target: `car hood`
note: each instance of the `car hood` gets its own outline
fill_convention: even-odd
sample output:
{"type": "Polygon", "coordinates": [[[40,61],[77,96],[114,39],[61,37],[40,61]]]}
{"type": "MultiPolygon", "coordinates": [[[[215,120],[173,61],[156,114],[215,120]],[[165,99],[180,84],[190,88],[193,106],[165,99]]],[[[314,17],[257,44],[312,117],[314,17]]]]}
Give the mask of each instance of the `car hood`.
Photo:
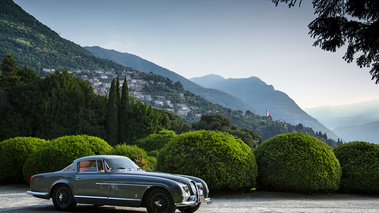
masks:
{"type": "Polygon", "coordinates": [[[160,172],[154,172],[141,170],[139,171],[121,171],[117,172],[118,174],[133,175],[145,176],[162,178],[169,179],[174,181],[183,183],[187,184],[191,181],[190,176],[184,176],[186,177],[177,174],[173,174],[160,172]]]}

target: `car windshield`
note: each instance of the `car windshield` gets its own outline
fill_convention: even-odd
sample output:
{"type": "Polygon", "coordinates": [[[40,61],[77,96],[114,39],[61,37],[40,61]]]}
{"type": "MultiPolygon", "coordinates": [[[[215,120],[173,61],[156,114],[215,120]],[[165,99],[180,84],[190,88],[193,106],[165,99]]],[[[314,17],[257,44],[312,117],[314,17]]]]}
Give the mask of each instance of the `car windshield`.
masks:
{"type": "Polygon", "coordinates": [[[110,158],[105,160],[105,163],[107,172],[117,171],[124,170],[129,170],[127,171],[134,170],[140,170],[140,168],[132,161],[128,158],[120,157],[116,158],[110,158]]]}

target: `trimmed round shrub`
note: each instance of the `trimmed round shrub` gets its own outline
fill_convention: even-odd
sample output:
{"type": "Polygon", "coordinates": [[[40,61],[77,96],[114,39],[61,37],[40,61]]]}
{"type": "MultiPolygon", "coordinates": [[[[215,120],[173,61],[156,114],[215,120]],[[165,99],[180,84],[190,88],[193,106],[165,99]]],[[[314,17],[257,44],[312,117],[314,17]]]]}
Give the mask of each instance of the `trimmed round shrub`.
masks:
{"type": "Polygon", "coordinates": [[[124,144],[120,145],[120,144],[116,146],[106,154],[113,155],[119,155],[124,156],[129,158],[138,164],[138,166],[145,170],[149,170],[150,166],[149,168],[150,165],[148,161],[148,157],[145,150],[136,146],[137,145],[128,145],[124,144]]]}
{"type": "Polygon", "coordinates": [[[268,190],[307,193],[318,193],[331,192],[337,190],[339,186],[340,180],[342,174],[340,165],[331,148],[325,143],[314,137],[298,133],[290,133],[278,135],[268,140],[259,146],[254,151],[258,167],[258,177],[257,181],[259,190],[268,190]]]}
{"type": "Polygon", "coordinates": [[[172,141],[161,150],[158,159],[157,166],[159,171],[195,176],[201,178],[206,181],[210,189],[215,191],[228,190],[235,191],[249,189],[256,187],[257,168],[254,156],[250,148],[241,140],[227,133],[201,130],[203,131],[182,133],[177,139],[172,141]]]}
{"type": "Polygon", "coordinates": [[[0,143],[0,161],[2,164],[0,167],[0,184],[18,183],[22,183],[24,180],[22,171],[26,161],[33,152],[39,147],[44,144],[45,144],[45,140],[37,138],[29,137],[17,137],[15,138],[8,139],[0,143]]]}
{"type": "Polygon", "coordinates": [[[366,142],[354,141],[339,146],[334,149],[333,150],[335,154],[341,165],[343,174],[341,180],[340,190],[344,192],[351,193],[374,194],[379,194],[379,145],[366,142]]]}
{"type": "Polygon", "coordinates": [[[137,140],[134,144],[141,148],[142,148],[148,152],[153,151],[158,151],[160,150],[167,144],[172,140],[178,137],[174,131],[168,130],[163,130],[158,133],[151,134],[145,138],[137,140]]]}
{"type": "Polygon", "coordinates": [[[33,153],[27,160],[24,167],[23,171],[24,177],[26,182],[29,182],[29,178],[34,174],[57,171],[63,169],[70,164],[77,158],[86,156],[104,154],[113,148],[107,143],[107,142],[99,138],[91,136],[83,135],[79,135],[75,136],[66,136],[55,139],[49,142],[42,146],[33,153]]]}

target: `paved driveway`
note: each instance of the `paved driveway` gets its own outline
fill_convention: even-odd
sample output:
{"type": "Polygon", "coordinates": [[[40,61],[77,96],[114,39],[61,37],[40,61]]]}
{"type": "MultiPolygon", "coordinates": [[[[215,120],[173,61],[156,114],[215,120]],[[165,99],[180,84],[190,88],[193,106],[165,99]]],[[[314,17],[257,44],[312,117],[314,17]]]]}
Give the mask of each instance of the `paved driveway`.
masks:
{"type": "MultiPolygon", "coordinates": [[[[288,193],[262,192],[258,192],[243,194],[223,195],[213,196],[213,203],[209,205],[204,204],[197,212],[200,213],[222,213],[269,212],[334,212],[372,212],[379,213],[379,195],[368,196],[366,195],[358,195],[338,194],[314,196],[288,193]]],[[[56,210],[53,205],[51,200],[46,200],[35,198],[24,193],[29,189],[24,185],[8,185],[4,186],[0,186],[0,212],[26,213],[43,212],[49,213],[56,212],[61,212],[56,210]]],[[[113,213],[145,213],[147,209],[139,208],[115,207],[111,206],[95,207],[91,205],[79,205],[75,208],[75,212],[83,212],[88,213],[92,212],[113,213]]]]}

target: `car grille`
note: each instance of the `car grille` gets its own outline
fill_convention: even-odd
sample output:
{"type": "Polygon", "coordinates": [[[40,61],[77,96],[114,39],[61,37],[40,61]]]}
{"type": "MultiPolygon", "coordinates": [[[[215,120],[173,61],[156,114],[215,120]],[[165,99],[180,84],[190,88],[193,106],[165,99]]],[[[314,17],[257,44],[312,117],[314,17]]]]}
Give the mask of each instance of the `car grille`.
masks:
{"type": "Polygon", "coordinates": [[[191,195],[195,196],[196,197],[196,201],[199,201],[199,191],[197,186],[195,182],[193,181],[191,181],[190,184],[191,188],[190,186],[191,190],[191,195]]]}

